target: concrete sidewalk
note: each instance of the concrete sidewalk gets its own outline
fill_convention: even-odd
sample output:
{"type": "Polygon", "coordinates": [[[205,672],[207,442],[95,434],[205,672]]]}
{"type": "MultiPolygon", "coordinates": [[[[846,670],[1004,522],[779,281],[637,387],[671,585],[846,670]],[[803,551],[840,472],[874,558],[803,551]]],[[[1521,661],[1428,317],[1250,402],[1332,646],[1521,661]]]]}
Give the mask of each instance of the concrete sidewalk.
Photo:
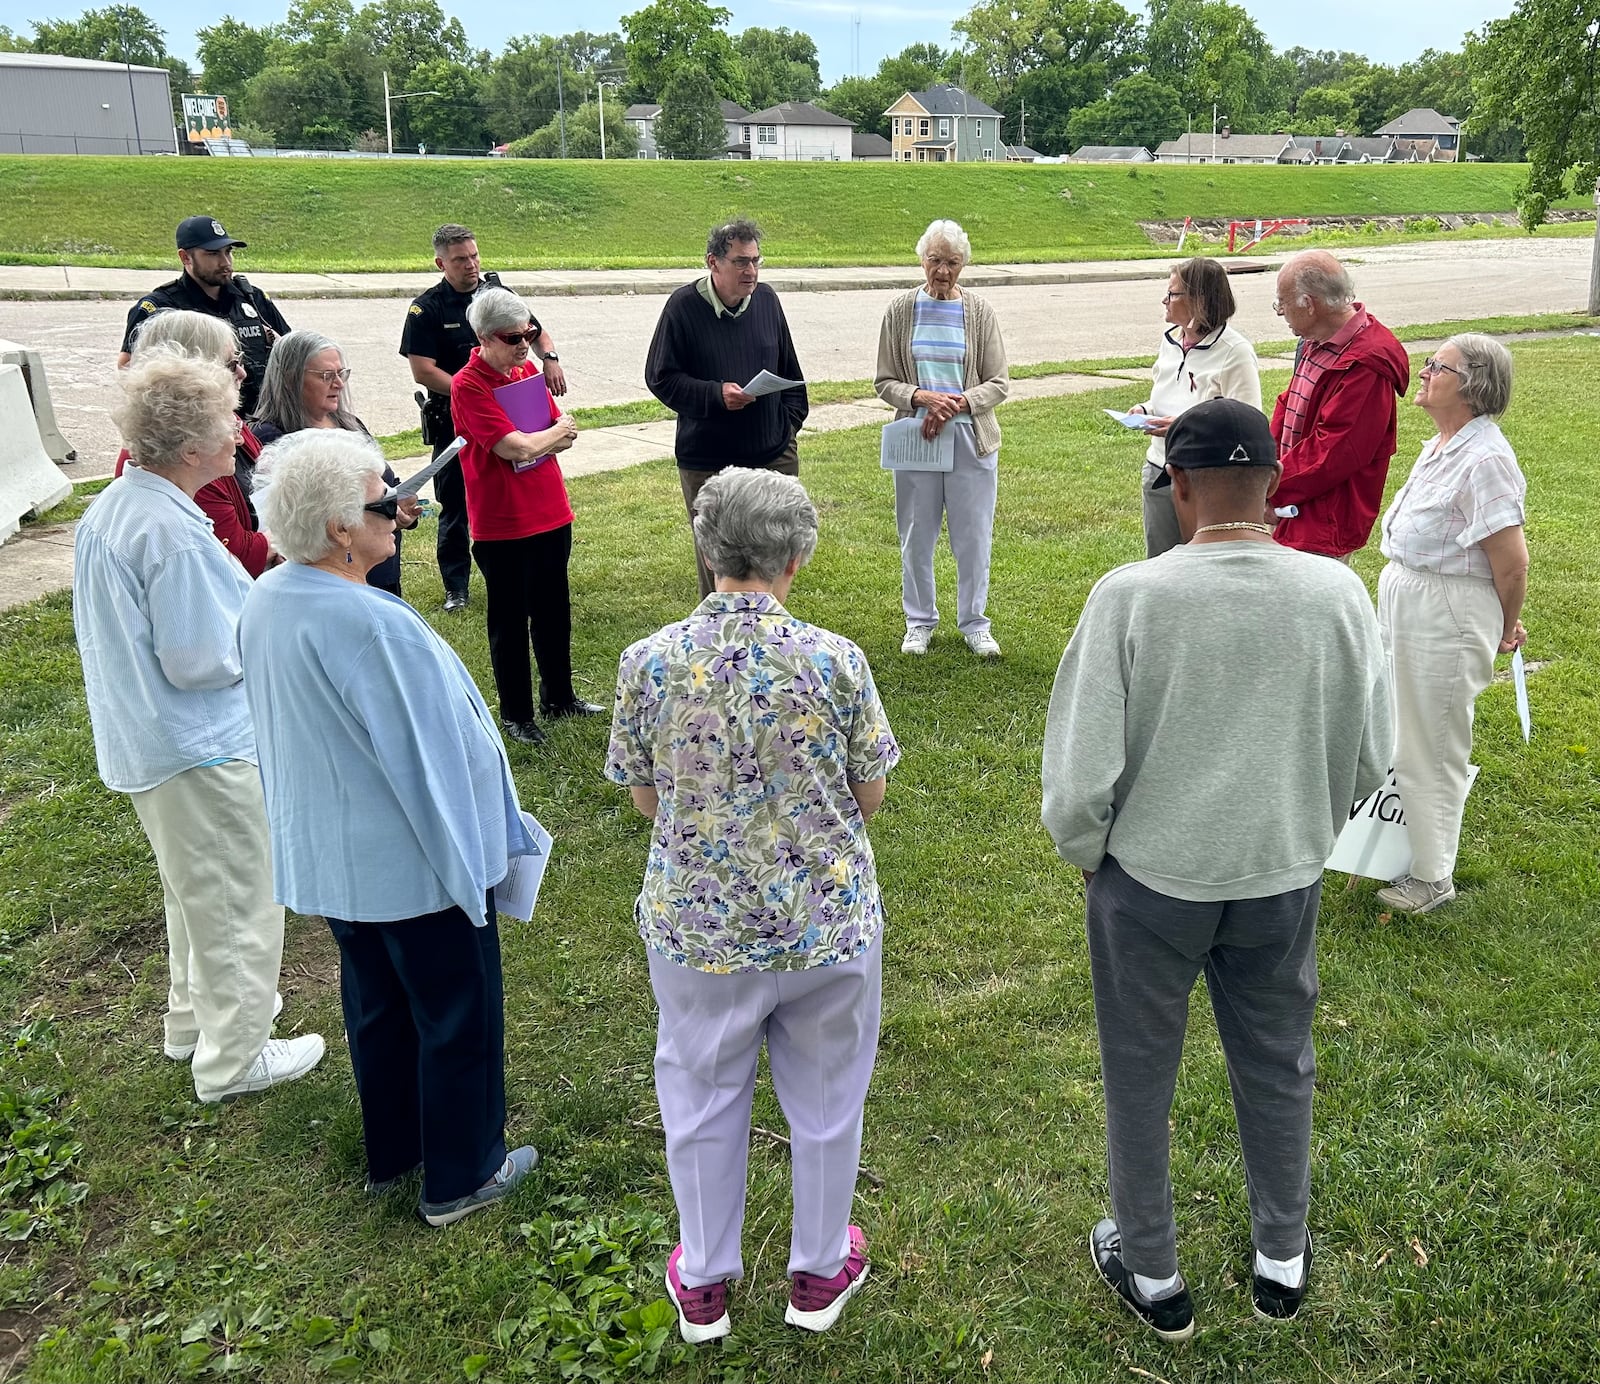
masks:
{"type": "MultiPolygon", "coordinates": [[[[167,269],[120,269],[62,266],[0,266],[0,300],[134,299],[177,274],[176,259],[167,269]]],[[[695,266],[624,270],[501,270],[505,285],[530,297],[668,294],[695,275],[695,266]]],[[[253,272],[246,255],[241,255],[237,270],[275,298],[411,298],[439,281],[436,270],[397,274],[337,274],[253,272]]],[[[1169,257],[1146,259],[999,265],[972,264],[963,274],[963,283],[973,288],[1111,282],[1166,279],[1170,268],[1169,257]]],[[[786,268],[777,263],[763,270],[762,280],[780,292],[822,292],[907,288],[923,282],[918,265],[823,268],[786,268]]],[[[1231,273],[1265,272],[1284,256],[1229,260],[1231,273]]]]}
{"type": "MultiPolygon", "coordinates": [[[[0,613],[72,586],[73,524],[29,524],[0,548],[0,613]]],[[[665,420],[583,432],[575,449],[562,458],[562,473],[570,479],[672,458],[675,422],[665,420]]],[[[802,449],[807,436],[886,422],[893,412],[883,402],[873,399],[820,406],[812,410],[802,434],[802,449]]],[[[1129,381],[1114,376],[1065,374],[1011,381],[1010,401],[1061,396],[1124,386],[1129,381]]],[[[417,471],[427,458],[419,456],[391,463],[401,476],[417,471]]],[[[674,480],[670,498],[680,504],[674,480]]]]}

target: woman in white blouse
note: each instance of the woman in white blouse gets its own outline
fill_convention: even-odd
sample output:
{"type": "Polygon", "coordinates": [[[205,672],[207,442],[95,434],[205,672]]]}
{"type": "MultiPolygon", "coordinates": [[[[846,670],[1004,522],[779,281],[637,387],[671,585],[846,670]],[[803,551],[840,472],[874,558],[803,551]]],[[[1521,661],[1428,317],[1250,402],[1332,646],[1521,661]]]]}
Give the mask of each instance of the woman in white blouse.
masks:
{"type": "Polygon", "coordinates": [[[1512,360],[1504,346],[1485,335],[1465,334],[1450,338],[1424,366],[1415,403],[1428,413],[1439,430],[1428,442],[1382,521],[1381,550],[1388,561],[1379,582],[1379,621],[1393,675],[1396,722],[1395,773],[1413,853],[1412,873],[1377,893],[1389,908],[1424,914],[1454,899],[1453,874],[1466,795],[1475,698],[1491,681],[1494,657],[1521,647],[1527,637],[1520,620],[1530,562],[1523,529],[1526,483],[1496,419],[1511,401],[1512,360]]]}
{"type": "Polygon", "coordinates": [[[1252,344],[1228,324],[1237,307],[1225,267],[1213,259],[1195,258],[1173,267],[1163,301],[1167,324],[1152,372],[1153,388],[1149,398],[1129,411],[1151,415],[1150,440],[1142,480],[1142,505],[1147,557],[1156,556],[1182,543],[1169,489],[1152,490],[1153,482],[1165,473],[1165,433],[1177,416],[1196,404],[1218,397],[1235,399],[1260,409],[1261,393],[1257,361],[1252,344]]]}

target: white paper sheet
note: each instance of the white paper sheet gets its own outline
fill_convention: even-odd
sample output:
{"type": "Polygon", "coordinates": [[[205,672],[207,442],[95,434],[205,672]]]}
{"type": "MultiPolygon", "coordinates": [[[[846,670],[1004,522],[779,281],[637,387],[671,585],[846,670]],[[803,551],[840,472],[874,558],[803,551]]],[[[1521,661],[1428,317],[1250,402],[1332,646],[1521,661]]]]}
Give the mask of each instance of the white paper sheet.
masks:
{"type": "Polygon", "coordinates": [[[1147,415],[1121,411],[1105,408],[1103,412],[1124,427],[1132,430],[1149,431],[1151,420],[1147,415]]]}
{"type": "Polygon", "coordinates": [[[884,470],[949,472],[953,469],[955,449],[955,424],[947,424],[933,440],[922,437],[922,417],[915,416],[893,421],[883,427],[880,448],[880,465],[884,470]]]}
{"type": "Polygon", "coordinates": [[[547,830],[530,813],[520,812],[523,823],[535,844],[535,852],[529,855],[510,857],[506,877],[493,887],[496,911],[524,921],[531,921],[544,875],[549,861],[552,839],[547,830]]]}
{"type": "Polygon", "coordinates": [[[1531,740],[1531,717],[1528,697],[1526,669],[1522,652],[1520,648],[1513,652],[1511,666],[1513,678],[1517,711],[1525,744],[1531,740]]]}
{"type": "Polygon", "coordinates": [[[803,385],[804,381],[784,379],[763,368],[748,384],[742,386],[743,392],[754,397],[758,397],[803,385]]]}

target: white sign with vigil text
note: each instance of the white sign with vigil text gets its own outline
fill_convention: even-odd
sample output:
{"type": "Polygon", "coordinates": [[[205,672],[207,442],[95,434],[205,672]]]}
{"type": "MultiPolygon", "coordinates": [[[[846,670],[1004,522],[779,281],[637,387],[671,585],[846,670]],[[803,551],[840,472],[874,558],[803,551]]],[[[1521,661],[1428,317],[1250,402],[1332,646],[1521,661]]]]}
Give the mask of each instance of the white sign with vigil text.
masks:
{"type": "MultiPolygon", "coordinates": [[[[1413,857],[1412,848],[1405,825],[1404,810],[1392,767],[1385,782],[1377,791],[1353,804],[1348,823],[1342,830],[1326,868],[1364,877],[1387,881],[1397,880],[1409,874],[1413,857]]],[[[1478,765],[1468,765],[1468,792],[1478,774],[1478,765]]]]}

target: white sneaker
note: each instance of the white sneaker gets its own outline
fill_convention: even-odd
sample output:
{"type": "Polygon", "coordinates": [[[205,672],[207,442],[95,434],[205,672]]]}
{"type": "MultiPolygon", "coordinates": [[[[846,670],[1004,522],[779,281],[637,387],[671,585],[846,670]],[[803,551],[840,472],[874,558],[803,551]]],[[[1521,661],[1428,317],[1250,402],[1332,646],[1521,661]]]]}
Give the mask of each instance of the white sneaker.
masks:
{"type": "Polygon", "coordinates": [[[291,1039],[269,1039],[246,1073],[230,1085],[214,1092],[198,1092],[199,1099],[205,1103],[223,1102],[297,1079],[310,1071],[321,1061],[325,1051],[325,1044],[320,1035],[310,1034],[291,1039]]]}
{"type": "Polygon", "coordinates": [[[920,656],[928,652],[933,631],[932,627],[920,626],[913,626],[908,628],[901,645],[901,653],[920,656]]]}
{"type": "Polygon", "coordinates": [[[983,658],[999,658],[1002,653],[1001,647],[988,630],[966,633],[965,640],[971,652],[983,658]]]}
{"type": "Polygon", "coordinates": [[[1407,875],[1388,887],[1377,890],[1376,898],[1392,909],[1415,915],[1422,915],[1454,900],[1456,895],[1452,876],[1446,876],[1443,880],[1435,882],[1423,881],[1407,875]]]}
{"type": "MultiPolygon", "coordinates": [[[[163,1051],[165,1056],[174,1061],[187,1061],[192,1058],[197,1046],[196,1040],[185,1043],[164,1042],[163,1051]]],[[[283,1008],[283,998],[281,993],[275,993],[273,1016],[274,1022],[280,1016],[283,1008]]]]}

